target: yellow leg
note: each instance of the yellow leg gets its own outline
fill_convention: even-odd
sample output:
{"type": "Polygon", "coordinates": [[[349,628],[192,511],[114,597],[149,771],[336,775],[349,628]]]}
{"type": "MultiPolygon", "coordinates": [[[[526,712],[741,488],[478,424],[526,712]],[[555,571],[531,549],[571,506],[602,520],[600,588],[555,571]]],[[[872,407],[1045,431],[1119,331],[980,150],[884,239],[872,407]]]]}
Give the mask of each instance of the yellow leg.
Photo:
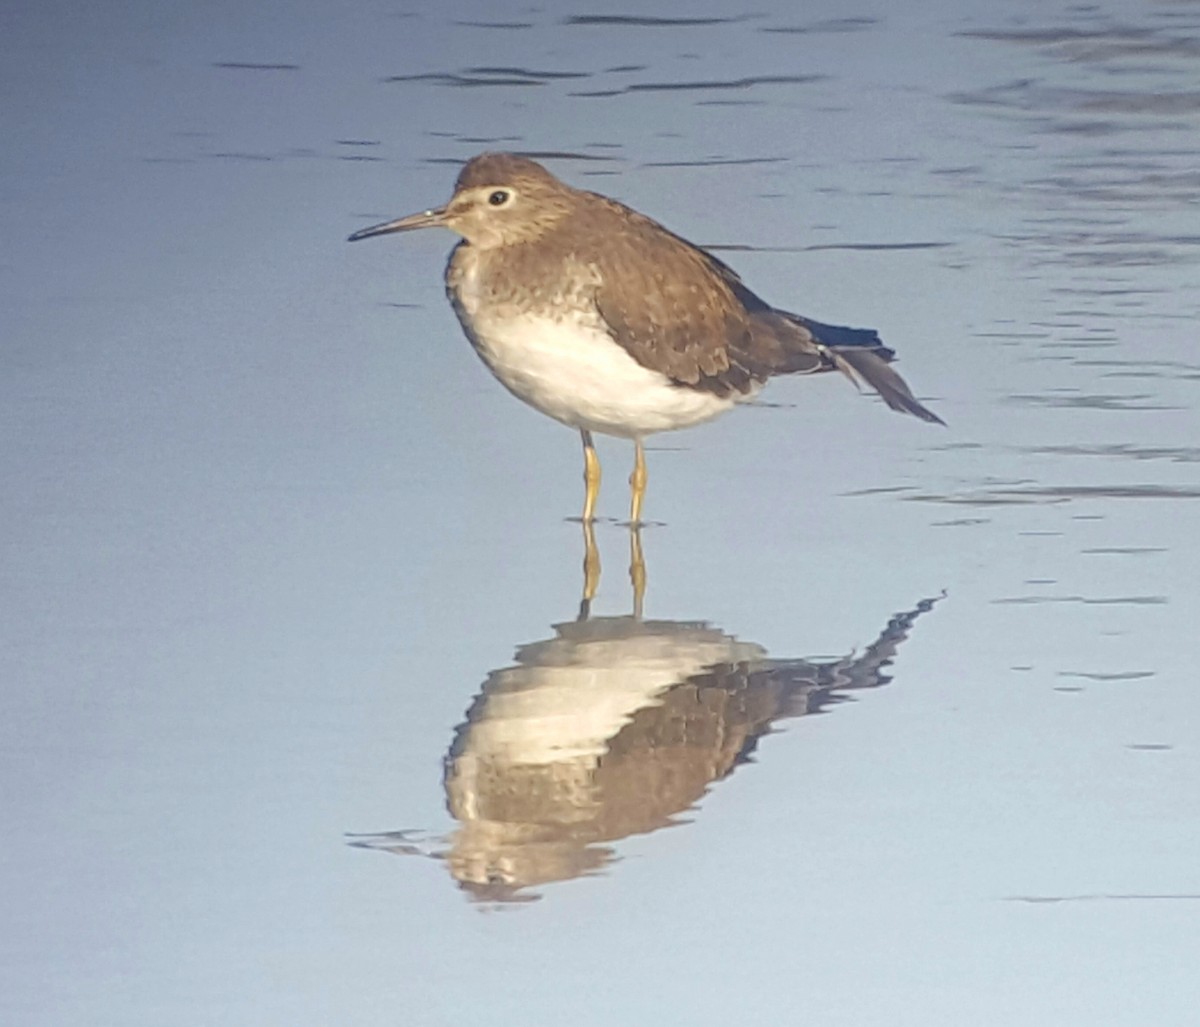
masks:
{"type": "Polygon", "coordinates": [[[648,478],[642,441],[639,437],[635,442],[635,465],[629,480],[631,488],[631,513],[630,522],[632,527],[637,528],[641,523],[641,514],[644,495],[648,478]]]}
{"type": "Polygon", "coordinates": [[[585,621],[590,615],[591,604],[597,591],[601,573],[601,567],[599,553],[595,538],[593,521],[585,520],[583,524],[584,543],[585,547],[583,566],[584,580],[578,620],[585,621]]]}
{"type": "Polygon", "coordinates": [[[601,469],[599,459],[594,446],[591,433],[586,430],[581,430],[581,435],[584,453],[584,461],[585,501],[582,515],[582,519],[585,524],[590,524],[594,519],[594,512],[600,486],[601,476],[601,469]]]}
{"type": "Polygon", "coordinates": [[[633,616],[637,619],[641,620],[643,609],[643,602],[646,586],[646,571],[640,533],[640,529],[636,523],[630,526],[630,568],[629,572],[633,593],[633,616]]]}

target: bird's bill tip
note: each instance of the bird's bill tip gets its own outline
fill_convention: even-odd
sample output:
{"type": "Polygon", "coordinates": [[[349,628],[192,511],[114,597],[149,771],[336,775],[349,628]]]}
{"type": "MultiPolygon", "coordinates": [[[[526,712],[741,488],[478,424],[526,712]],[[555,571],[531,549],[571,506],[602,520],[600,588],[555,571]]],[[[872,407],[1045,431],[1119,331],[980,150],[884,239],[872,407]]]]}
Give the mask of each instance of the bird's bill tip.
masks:
{"type": "Polygon", "coordinates": [[[360,229],[349,236],[347,241],[358,241],[370,237],[431,227],[439,227],[445,224],[446,211],[443,207],[421,212],[360,229]]]}

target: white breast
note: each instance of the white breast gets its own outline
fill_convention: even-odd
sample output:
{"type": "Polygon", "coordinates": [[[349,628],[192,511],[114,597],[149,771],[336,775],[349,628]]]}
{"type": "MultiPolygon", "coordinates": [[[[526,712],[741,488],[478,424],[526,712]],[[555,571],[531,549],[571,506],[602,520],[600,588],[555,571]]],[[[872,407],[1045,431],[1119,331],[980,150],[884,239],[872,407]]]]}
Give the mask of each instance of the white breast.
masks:
{"type": "Polygon", "coordinates": [[[692,426],[716,416],[733,406],[736,399],[673,384],[664,374],[643,367],[606,333],[597,315],[583,312],[555,317],[525,314],[507,305],[481,307],[469,273],[461,279],[458,298],[463,326],[488,368],[513,394],[543,413],[568,426],[628,438],[692,426]]]}

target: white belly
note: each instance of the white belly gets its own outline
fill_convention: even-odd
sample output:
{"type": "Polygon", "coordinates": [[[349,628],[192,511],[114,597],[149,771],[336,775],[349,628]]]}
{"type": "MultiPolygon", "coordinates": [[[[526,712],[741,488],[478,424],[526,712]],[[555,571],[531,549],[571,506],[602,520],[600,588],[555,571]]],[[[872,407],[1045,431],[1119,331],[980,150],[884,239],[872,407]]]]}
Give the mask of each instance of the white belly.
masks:
{"type": "Polygon", "coordinates": [[[494,374],[513,394],[543,413],[568,426],[628,438],[687,427],[706,421],[731,408],[737,400],[674,384],[664,375],[641,366],[597,325],[584,317],[556,319],[543,316],[516,318],[487,318],[474,317],[467,329],[482,359],[494,374]]]}

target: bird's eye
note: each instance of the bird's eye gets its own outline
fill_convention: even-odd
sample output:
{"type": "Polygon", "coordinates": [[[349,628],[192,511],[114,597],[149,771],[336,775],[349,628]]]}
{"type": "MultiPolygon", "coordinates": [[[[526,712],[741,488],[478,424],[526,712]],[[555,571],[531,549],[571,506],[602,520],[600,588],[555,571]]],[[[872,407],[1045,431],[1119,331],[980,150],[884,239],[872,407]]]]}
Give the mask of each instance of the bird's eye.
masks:
{"type": "Polygon", "coordinates": [[[503,206],[510,198],[510,193],[506,190],[496,190],[491,193],[488,198],[488,203],[495,207],[503,206]]]}

